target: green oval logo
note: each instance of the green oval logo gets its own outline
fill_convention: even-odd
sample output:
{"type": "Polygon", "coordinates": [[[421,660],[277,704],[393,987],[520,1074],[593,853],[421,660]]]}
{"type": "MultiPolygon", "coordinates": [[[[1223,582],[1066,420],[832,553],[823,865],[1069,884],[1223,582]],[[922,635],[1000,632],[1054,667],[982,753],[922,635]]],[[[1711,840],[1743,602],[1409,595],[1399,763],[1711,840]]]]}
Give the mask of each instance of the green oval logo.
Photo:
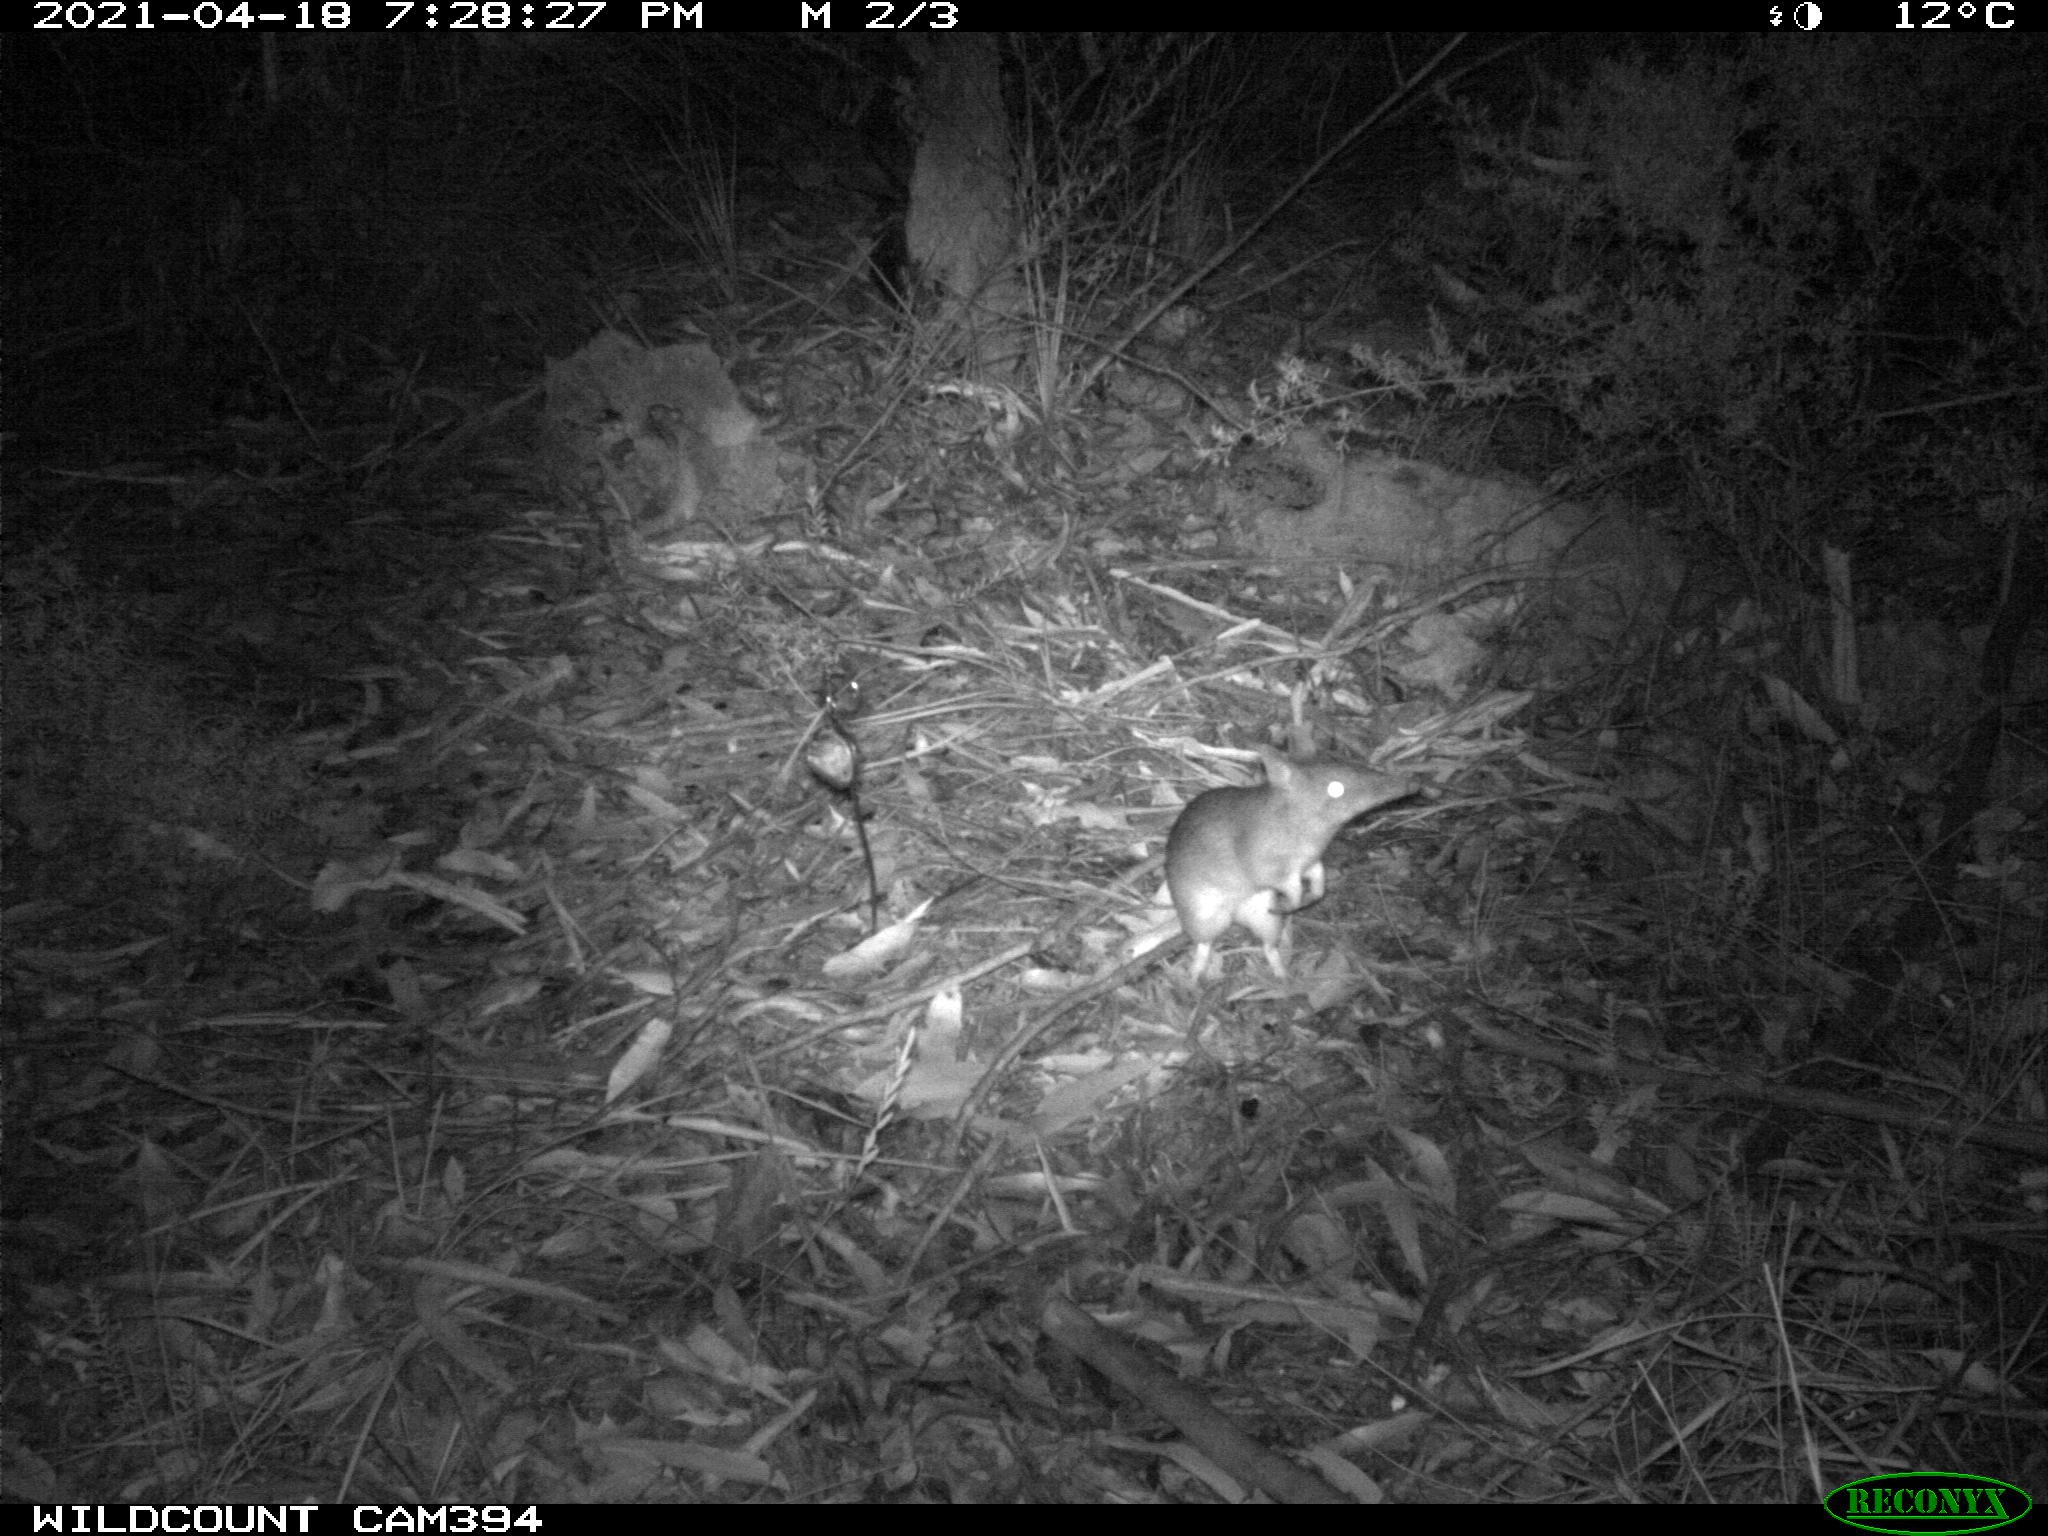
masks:
{"type": "Polygon", "coordinates": [[[1912,1536],[1954,1536],[1995,1529],[2022,1518],[2032,1507],[2031,1496],[2014,1485],[1992,1478],[1952,1472],[1915,1472],[1878,1475],[1845,1484],[1827,1494],[1824,1504],[1829,1513],[1844,1523],[1866,1531],[1912,1536]]]}

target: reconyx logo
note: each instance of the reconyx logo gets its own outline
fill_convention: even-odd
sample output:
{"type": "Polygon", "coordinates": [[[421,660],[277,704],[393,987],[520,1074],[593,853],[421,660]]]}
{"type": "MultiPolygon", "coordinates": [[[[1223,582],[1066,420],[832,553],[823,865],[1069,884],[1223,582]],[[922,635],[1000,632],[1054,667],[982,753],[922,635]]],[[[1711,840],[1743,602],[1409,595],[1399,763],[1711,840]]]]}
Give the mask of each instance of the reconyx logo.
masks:
{"type": "Polygon", "coordinates": [[[1874,1533],[1911,1533],[1915,1536],[1961,1536],[1965,1533],[1991,1530],[2018,1520],[2030,1510],[2033,1501],[2025,1491],[2000,1480],[1961,1473],[1917,1472],[1874,1476],[1843,1485],[1827,1495],[1824,1507],[1843,1523],[1874,1533]]]}

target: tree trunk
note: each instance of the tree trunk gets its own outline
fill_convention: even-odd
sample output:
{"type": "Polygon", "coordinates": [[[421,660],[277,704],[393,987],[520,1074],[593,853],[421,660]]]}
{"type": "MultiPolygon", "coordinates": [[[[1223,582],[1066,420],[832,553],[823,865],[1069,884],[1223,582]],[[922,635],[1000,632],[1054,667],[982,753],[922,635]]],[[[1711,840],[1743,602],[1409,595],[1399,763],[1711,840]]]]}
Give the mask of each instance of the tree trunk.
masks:
{"type": "Polygon", "coordinates": [[[917,143],[906,219],[906,242],[912,267],[941,293],[945,319],[962,322],[972,337],[975,359],[985,373],[1008,374],[1023,357],[1022,289],[1009,265],[1014,249],[1014,185],[1008,119],[1003,103],[999,43],[992,34],[913,37],[910,52],[917,74],[909,125],[917,143]]]}

